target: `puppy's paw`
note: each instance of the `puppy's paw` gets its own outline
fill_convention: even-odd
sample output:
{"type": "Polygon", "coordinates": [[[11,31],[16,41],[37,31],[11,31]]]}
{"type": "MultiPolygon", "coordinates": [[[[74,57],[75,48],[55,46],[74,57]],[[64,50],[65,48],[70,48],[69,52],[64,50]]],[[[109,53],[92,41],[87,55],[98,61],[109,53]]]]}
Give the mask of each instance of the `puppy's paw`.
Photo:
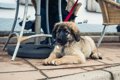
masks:
{"type": "Polygon", "coordinates": [[[93,59],[102,59],[102,57],[101,53],[93,53],[93,55],[92,53],[90,57],[93,59]]]}
{"type": "Polygon", "coordinates": [[[52,64],[52,60],[54,59],[50,59],[48,58],[42,61],[43,66],[44,65],[48,65],[52,64]]]}
{"type": "Polygon", "coordinates": [[[59,59],[56,59],[52,60],[51,64],[52,62],[52,65],[61,65],[62,63],[63,62],[59,59]]]}
{"type": "Polygon", "coordinates": [[[43,62],[43,65],[58,65],[62,64],[62,61],[59,59],[52,59],[46,58],[48,59],[43,60],[42,64],[43,62]]]}

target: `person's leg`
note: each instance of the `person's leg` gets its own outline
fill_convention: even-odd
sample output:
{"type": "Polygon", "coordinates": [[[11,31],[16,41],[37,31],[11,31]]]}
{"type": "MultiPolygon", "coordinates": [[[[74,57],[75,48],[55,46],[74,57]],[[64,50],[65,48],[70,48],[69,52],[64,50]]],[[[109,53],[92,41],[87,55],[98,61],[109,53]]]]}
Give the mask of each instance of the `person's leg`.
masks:
{"type": "MultiPolygon", "coordinates": [[[[62,10],[62,14],[63,22],[68,15],[70,13],[66,10],[62,10]]],[[[74,21],[76,17],[73,13],[68,21],[74,21]]]]}
{"type": "Polygon", "coordinates": [[[50,34],[52,34],[52,30],[53,30],[55,23],[59,22],[59,16],[58,15],[55,15],[53,14],[53,15],[50,15],[51,17],[49,18],[49,25],[50,25],[50,28],[49,29],[50,29],[50,34]],[[54,16],[53,16],[54,15],[54,16]]]}
{"type": "Polygon", "coordinates": [[[48,34],[47,29],[47,28],[46,25],[47,27],[46,22],[46,10],[43,8],[41,8],[41,27],[44,33],[44,34],[48,34]]]}

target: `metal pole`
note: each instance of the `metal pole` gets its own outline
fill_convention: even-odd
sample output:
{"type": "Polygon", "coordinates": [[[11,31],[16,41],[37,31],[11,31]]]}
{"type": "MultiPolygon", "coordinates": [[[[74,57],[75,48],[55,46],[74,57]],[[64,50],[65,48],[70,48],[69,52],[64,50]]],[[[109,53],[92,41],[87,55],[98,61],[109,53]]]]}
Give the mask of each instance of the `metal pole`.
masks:
{"type": "Polygon", "coordinates": [[[105,35],[105,33],[107,29],[106,25],[104,25],[103,32],[102,30],[101,36],[98,42],[97,47],[99,47],[105,35]]]}
{"type": "MultiPolygon", "coordinates": [[[[41,32],[41,17],[40,12],[41,14],[41,7],[40,9],[41,5],[41,0],[37,0],[35,1],[36,3],[36,14],[35,27],[35,32],[36,34],[40,34],[41,32]]],[[[38,39],[40,38],[35,38],[35,44],[38,45],[40,40],[38,39]]]]}
{"type": "Polygon", "coordinates": [[[49,0],[46,0],[46,19],[47,29],[48,35],[50,32],[49,29],[50,31],[49,26],[49,0]]]}
{"type": "Polygon", "coordinates": [[[58,0],[58,6],[59,16],[60,22],[64,21],[62,19],[62,5],[61,7],[62,3],[61,5],[62,1],[63,0],[58,0]]]}
{"type": "Polygon", "coordinates": [[[25,26],[26,19],[28,10],[28,0],[25,0],[25,5],[24,14],[22,27],[20,33],[19,37],[18,38],[17,45],[16,43],[15,51],[14,52],[11,60],[15,60],[15,58],[17,54],[21,41],[23,34],[25,26]]]}

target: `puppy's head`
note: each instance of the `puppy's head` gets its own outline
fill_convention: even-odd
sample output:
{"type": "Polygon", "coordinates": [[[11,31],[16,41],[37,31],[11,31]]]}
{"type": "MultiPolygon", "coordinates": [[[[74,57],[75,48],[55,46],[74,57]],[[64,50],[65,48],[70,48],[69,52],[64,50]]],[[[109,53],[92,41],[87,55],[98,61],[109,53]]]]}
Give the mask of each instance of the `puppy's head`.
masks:
{"type": "Polygon", "coordinates": [[[66,43],[69,42],[69,43],[75,41],[79,41],[80,39],[80,30],[79,32],[78,28],[74,22],[59,22],[61,23],[56,23],[54,27],[52,35],[53,35],[53,38],[55,38],[57,43],[61,44],[62,45],[68,44],[66,43]]]}

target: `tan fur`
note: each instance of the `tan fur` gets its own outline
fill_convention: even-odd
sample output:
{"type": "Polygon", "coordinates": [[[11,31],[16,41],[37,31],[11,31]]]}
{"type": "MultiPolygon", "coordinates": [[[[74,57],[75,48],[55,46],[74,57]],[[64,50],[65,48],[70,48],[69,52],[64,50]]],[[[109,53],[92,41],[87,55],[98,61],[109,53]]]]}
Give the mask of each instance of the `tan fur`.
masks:
{"type": "MultiPolygon", "coordinates": [[[[86,58],[91,58],[89,57],[97,59],[101,56],[100,55],[96,47],[94,42],[90,37],[86,36],[81,36],[80,41],[77,42],[75,41],[71,43],[65,45],[64,47],[64,51],[62,53],[63,46],[59,45],[60,44],[55,45],[55,48],[54,49],[48,58],[43,61],[43,64],[47,65],[49,64],[54,65],[69,64],[80,63],[84,63],[86,62],[86,58]]],[[[74,22],[61,22],[63,23],[58,23],[54,26],[56,27],[56,25],[68,25],[68,27],[70,27],[76,34],[76,31],[79,35],[80,34],[80,30],[79,32],[78,28],[74,22]]],[[[57,29],[59,29],[58,27],[57,29]]]]}

